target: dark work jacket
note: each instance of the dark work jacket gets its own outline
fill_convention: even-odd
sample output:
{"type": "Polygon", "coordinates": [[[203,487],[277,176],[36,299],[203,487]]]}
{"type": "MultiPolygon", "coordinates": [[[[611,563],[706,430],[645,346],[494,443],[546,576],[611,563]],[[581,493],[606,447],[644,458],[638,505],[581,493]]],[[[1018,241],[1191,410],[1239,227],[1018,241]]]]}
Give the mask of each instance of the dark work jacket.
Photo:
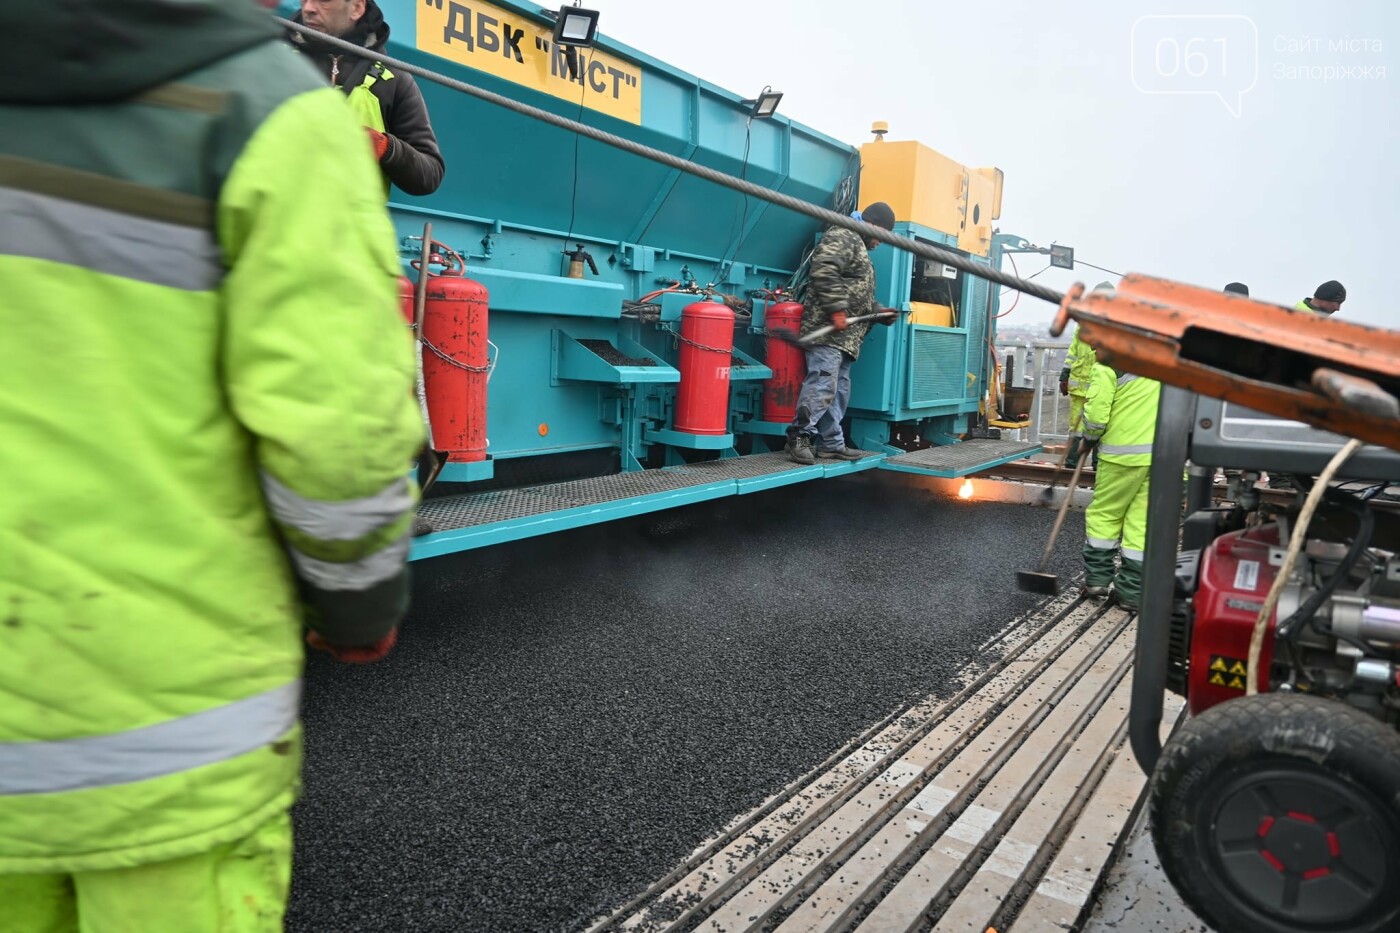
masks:
{"type": "MultiPolygon", "coordinates": [[[[427,195],[435,191],[441,183],[445,167],[422,94],[411,75],[390,68],[393,78],[376,80],[371,90],[379,102],[389,144],[381,165],[389,181],[409,195],[427,195]]],[[[289,37],[292,45],[304,54],[325,77],[347,94],[362,83],[375,62],[330,46],[293,31],[289,37]]],[[[344,40],[381,53],[389,36],[389,27],[374,0],[368,0],[365,13],[344,40]]],[[[298,12],[293,21],[300,23],[302,15],[298,12]]]]}

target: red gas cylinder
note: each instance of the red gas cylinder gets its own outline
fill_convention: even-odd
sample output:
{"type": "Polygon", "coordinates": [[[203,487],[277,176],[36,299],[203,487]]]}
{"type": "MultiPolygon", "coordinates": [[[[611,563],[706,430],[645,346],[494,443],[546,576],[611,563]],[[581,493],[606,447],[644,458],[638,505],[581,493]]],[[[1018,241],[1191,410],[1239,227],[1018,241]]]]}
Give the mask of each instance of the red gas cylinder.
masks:
{"type": "Polygon", "coordinates": [[[488,356],[488,293],[486,287],[465,277],[460,257],[450,254],[455,261],[446,272],[428,278],[422,338],[424,342],[422,354],[424,379],[434,448],[447,452],[449,462],[480,461],[486,459],[486,435],[488,356]]]}
{"type": "MultiPolygon", "coordinates": [[[[795,417],[798,397],[806,372],[805,353],[783,340],[768,338],[765,363],[773,371],[773,376],[764,382],[760,420],[768,422],[791,423],[795,417]]],[[[782,329],[796,333],[800,329],[803,306],[797,302],[783,301],[768,306],[765,317],[765,327],[770,331],[782,329]]]]}
{"type": "Polygon", "coordinates": [[[398,278],[399,288],[399,296],[401,311],[406,321],[410,325],[414,324],[415,286],[414,280],[402,275],[398,278]]]}
{"type": "Polygon", "coordinates": [[[680,373],[674,420],[674,430],[699,435],[720,435],[728,433],[729,391],[735,317],[733,311],[723,304],[712,302],[698,302],[688,305],[682,312],[678,369],[680,373]]]}

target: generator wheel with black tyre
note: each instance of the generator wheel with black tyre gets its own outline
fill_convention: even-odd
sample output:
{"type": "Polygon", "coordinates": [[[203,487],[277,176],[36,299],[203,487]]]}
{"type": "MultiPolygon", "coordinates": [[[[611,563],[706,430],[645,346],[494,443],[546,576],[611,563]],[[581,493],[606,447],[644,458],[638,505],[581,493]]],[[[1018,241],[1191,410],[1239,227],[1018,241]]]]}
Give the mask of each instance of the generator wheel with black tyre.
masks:
{"type": "Polygon", "coordinates": [[[1400,732],[1340,701],[1292,694],[1269,694],[1226,701],[1187,722],[1166,745],[1152,779],[1150,804],[1154,844],[1166,873],[1185,901],[1220,933],[1392,933],[1400,929],[1400,732]]]}

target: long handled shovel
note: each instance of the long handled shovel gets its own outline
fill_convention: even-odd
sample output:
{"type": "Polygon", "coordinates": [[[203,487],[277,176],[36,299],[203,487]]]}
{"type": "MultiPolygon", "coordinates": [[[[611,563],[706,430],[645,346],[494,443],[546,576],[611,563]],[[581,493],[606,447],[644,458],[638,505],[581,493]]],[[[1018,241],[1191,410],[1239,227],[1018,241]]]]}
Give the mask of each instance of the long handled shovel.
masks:
{"type": "Polygon", "coordinates": [[[1064,522],[1085,461],[1087,452],[1081,452],[1080,458],[1076,464],[1065,496],[1060,506],[1057,517],[1041,557],[1034,571],[1017,571],[1017,587],[1023,591],[1053,595],[1059,594],[1059,579],[1055,574],[1044,572],[1064,522]]]}
{"type": "MultiPolygon", "coordinates": [[[[804,349],[808,347],[816,340],[835,332],[837,328],[833,325],[826,325],[800,337],[797,332],[784,328],[776,328],[768,331],[768,336],[776,338],[793,346],[804,349]]],[[[847,318],[847,325],[851,324],[884,319],[898,312],[888,310],[875,313],[847,318]]]]}

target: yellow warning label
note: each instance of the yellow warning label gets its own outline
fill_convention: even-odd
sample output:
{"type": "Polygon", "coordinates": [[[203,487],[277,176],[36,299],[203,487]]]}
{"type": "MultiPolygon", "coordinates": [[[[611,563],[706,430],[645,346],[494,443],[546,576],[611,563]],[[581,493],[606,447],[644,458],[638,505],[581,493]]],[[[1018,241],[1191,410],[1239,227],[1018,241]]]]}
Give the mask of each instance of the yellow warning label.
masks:
{"type": "Polygon", "coordinates": [[[1226,682],[1223,675],[1217,672],[1218,673],[1213,673],[1209,679],[1210,684],[1218,686],[1226,686],[1226,682]]]}
{"type": "Polygon", "coordinates": [[[1234,675],[1226,686],[1230,689],[1238,690],[1242,691],[1246,690],[1246,684],[1244,678],[1234,675]]]}
{"type": "Polygon", "coordinates": [[[1223,672],[1228,671],[1228,667],[1223,657],[1219,656],[1213,656],[1211,661],[1210,670],[1223,672]]]}
{"type": "Polygon", "coordinates": [[[443,0],[425,0],[417,6],[417,49],[560,98],[634,124],[641,124],[642,68],[596,49],[578,49],[572,65],[566,50],[553,44],[553,26],[544,26],[525,16],[478,0],[466,3],[443,0]]]}
{"type": "Polygon", "coordinates": [[[1248,671],[1246,666],[1243,662],[1236,660],[1229,670],[1229,673],[1236,675],[1247,675],[1248,671]]]}

